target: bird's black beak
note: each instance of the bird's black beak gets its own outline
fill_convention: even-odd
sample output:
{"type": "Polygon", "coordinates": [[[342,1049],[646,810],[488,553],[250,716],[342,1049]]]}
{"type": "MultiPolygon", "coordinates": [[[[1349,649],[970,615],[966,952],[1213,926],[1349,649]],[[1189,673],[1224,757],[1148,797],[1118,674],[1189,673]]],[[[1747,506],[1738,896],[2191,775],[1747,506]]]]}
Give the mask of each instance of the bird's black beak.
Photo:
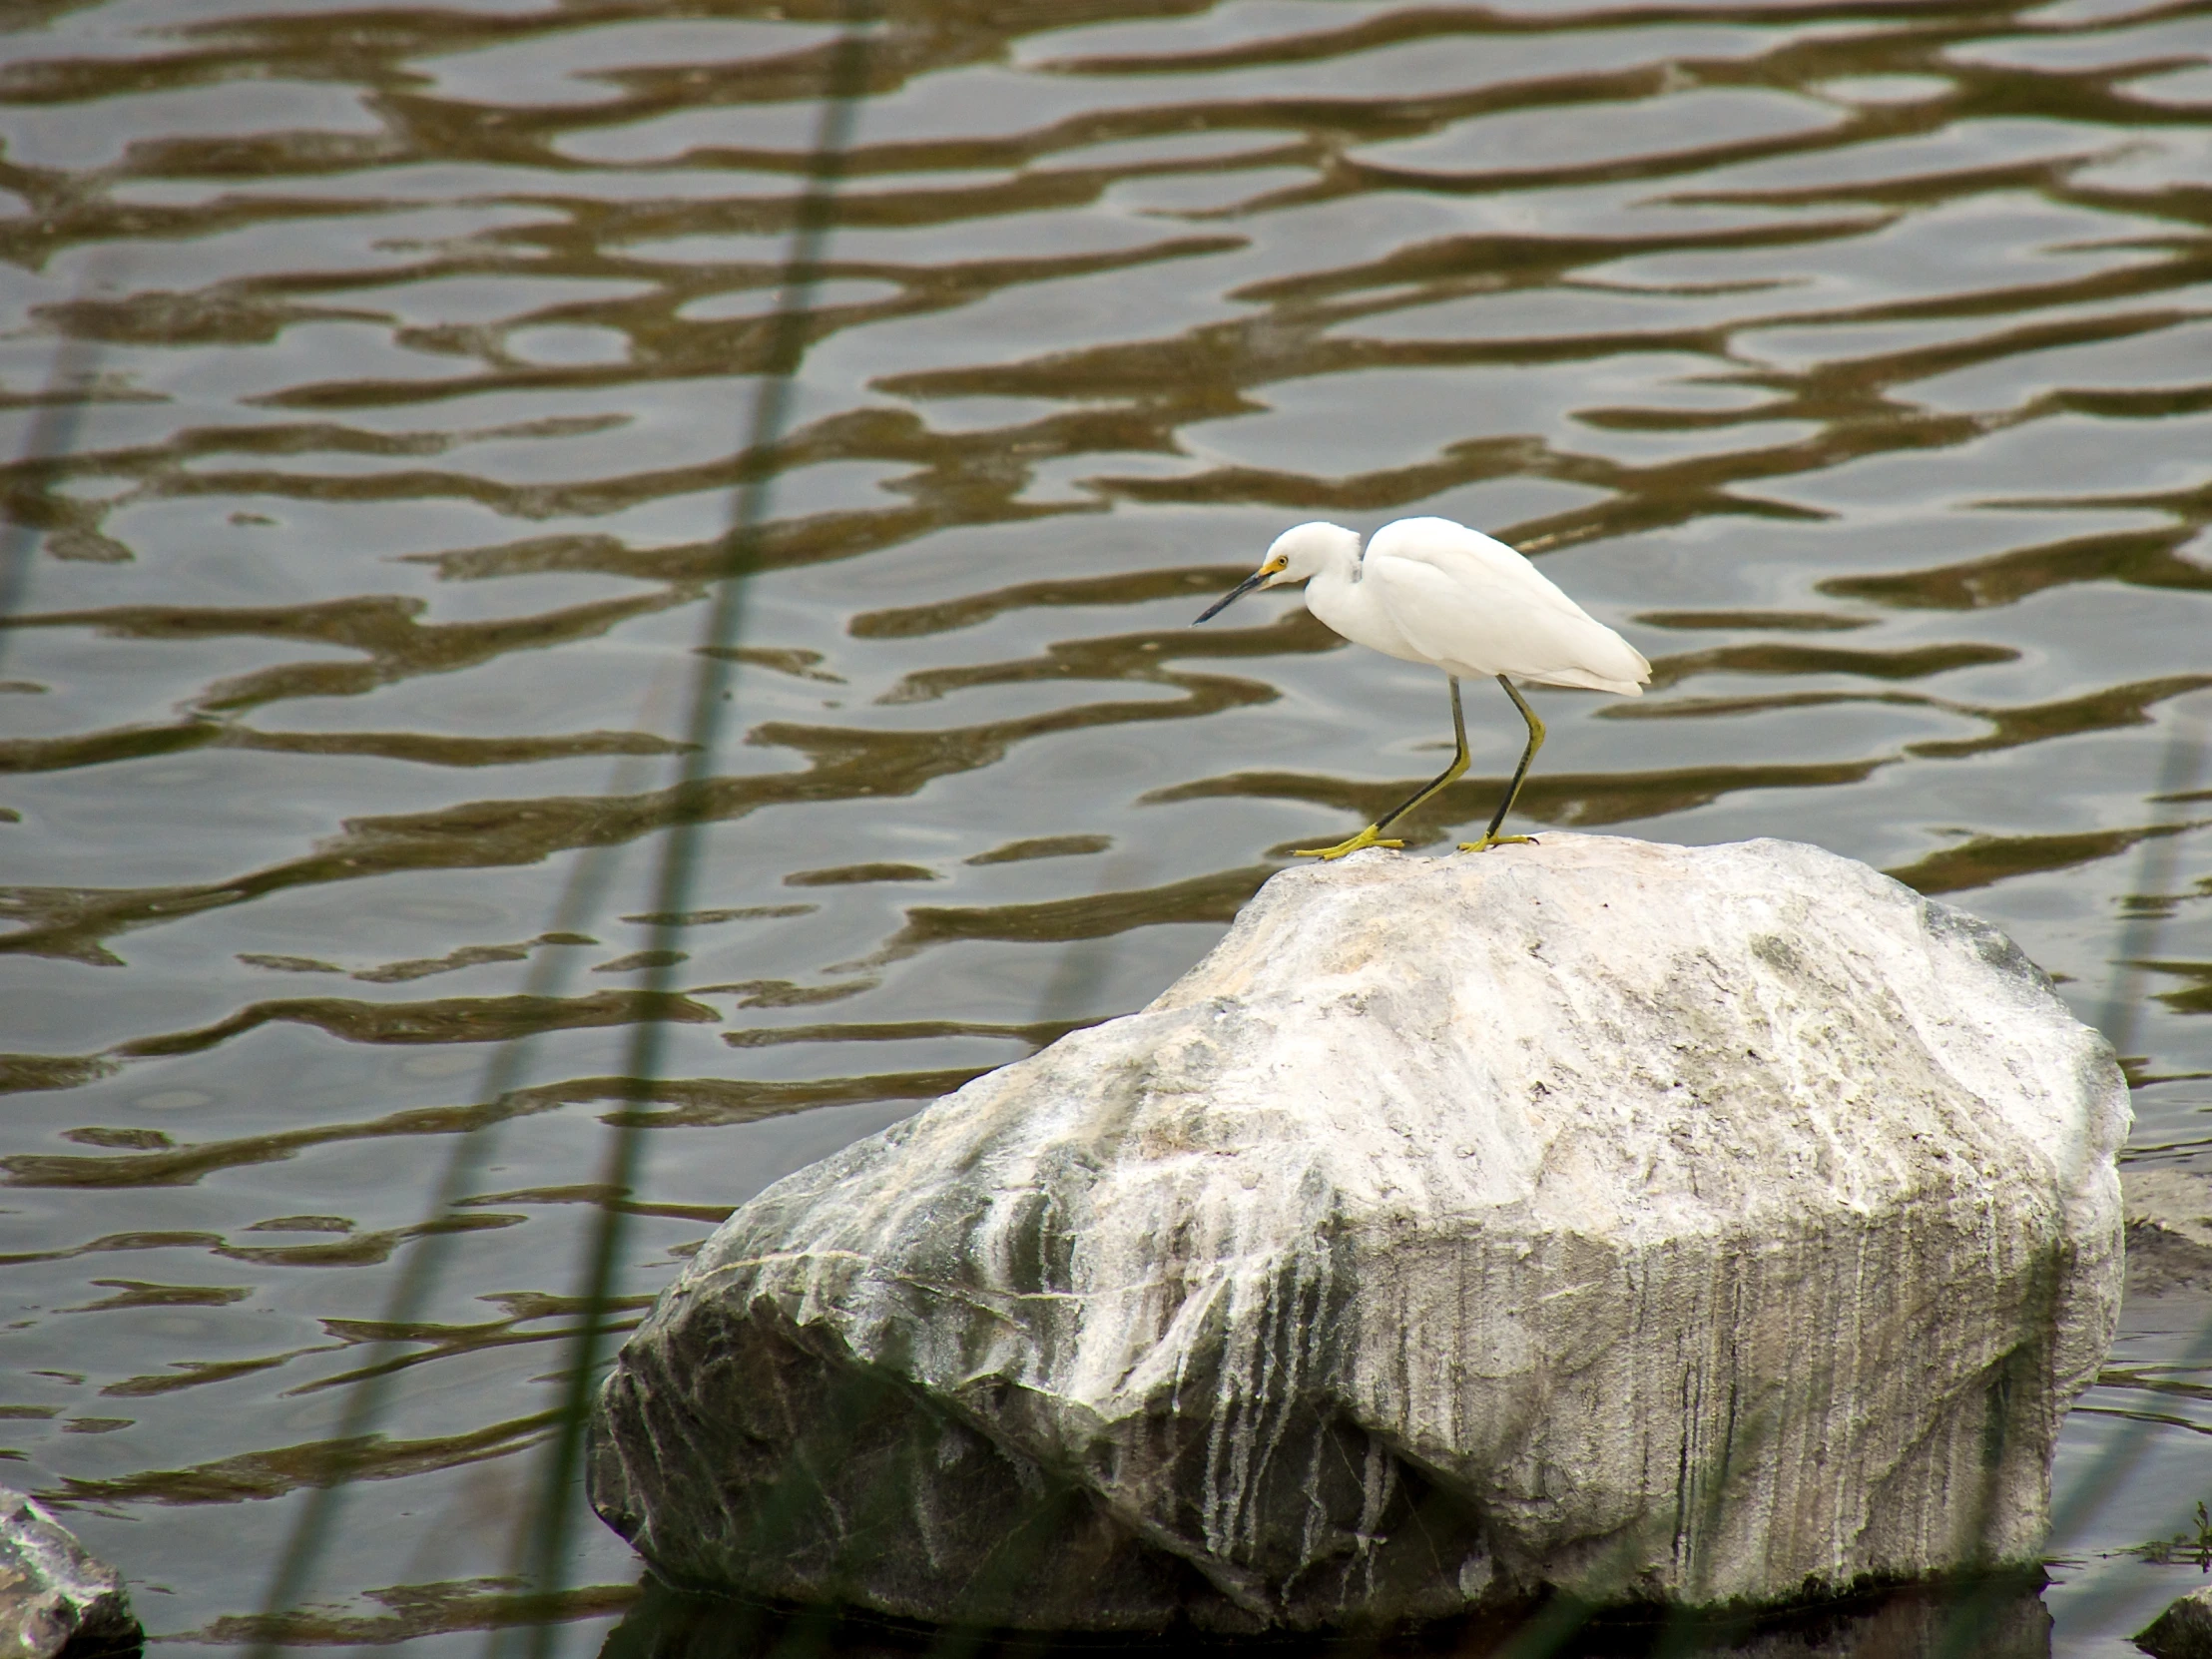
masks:
{"type": "Polygon", "coordinates": [[[1195,619],[1194,626],[1206,622],[1243,596],[1263,584],[1272,572],[1264,569],[1254,573],[1239,584],[1195,619]]]}

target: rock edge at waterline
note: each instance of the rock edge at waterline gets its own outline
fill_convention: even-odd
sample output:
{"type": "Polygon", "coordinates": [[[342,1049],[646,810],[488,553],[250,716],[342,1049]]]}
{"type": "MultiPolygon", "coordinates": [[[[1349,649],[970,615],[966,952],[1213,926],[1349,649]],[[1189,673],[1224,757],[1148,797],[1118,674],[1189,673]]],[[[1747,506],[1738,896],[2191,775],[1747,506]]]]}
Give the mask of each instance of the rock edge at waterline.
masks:
{"type": "Polygon", "coordinates": [[[83,1652],[134,1647],[140,1634],[120,1573],[91,1554],[45,1507],[23,1492],[0,1485],[0,1655],[8,1659],[52,1659],[73,1643],[83,1652]]]}
{"type": "Polygon", "coordinates": [[[2156,1620],[2133,1638],[2136,1645],[2155,1659],[2212,1659],[2212,1586],[2185,1594],[2171,1603],[2156,1620]]]}
{"type": "Polygon", "coordinates": [[[1436,1617],[1560,1588],[1590,1600],[1779,1601],[1879,1579],[2033,1561],[2047,1524],[2050,1450],[2062,1412],[2106,1352],[2124,1270],[2115,1157],[2130,1111],[2112,1054],[1994,928],[1827,851],[1774,840],[1698,848],[1551,833],[1539,845],[1425,860],[1378,852],[1274,876],[1208,956],[1144,1011],[1079,1032],[769,1188],[719,1230],[626,1346],[597,1407],[591,1477],[598,1510],[672,1582],[943,1620],[1058,1629],[1308,1628],[1436,1617]]]}

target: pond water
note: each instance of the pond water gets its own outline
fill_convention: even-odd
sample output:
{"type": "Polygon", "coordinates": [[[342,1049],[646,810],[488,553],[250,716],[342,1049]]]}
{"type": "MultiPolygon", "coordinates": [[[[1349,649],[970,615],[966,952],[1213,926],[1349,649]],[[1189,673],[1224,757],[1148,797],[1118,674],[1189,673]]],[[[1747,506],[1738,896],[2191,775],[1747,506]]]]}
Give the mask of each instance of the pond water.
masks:
{"type": "MultiPolygon", "coordinates": [[[[288,1559],[319,1643],[469,1652],[519,1610],[505,1585],[533,1549],[561,1563],[551,1649],[593,1653],[635,1595],[635,1560],[571,1498],[557,1528],[537,1497],[594,1251],[611,1239],[612,1338],[730,1208],[778,1177],[1072,1026],[1137,1008],[1193,961],[1291,848],[1345,835],[1442,765],[1450,733],[1440,676],[1342,645],[1282,596],[1187,626],[1291,522],[1443,513],[1503,535],[1654,662],[1645,699],[1535,692],[1551,736],[1513,827],[1818,841],[2002,924],[2129,1057],[2139,1160],[2212,1163],[2212,11],[2128,0],[1447,5],[1360,0],[912,0],[843,42],[838,7],[707,0],[10,0],[0,84],[0,1127],[1,1464],[127,1570],[148,1628],[178,1652],[240,1645],[288,1559]],[[365,1435],[341,1504],[309,1512],[335,1438],[365,1435]]],[[[2212,1393],[2196,1302],[2135,1303],[2112,1368],[2065,1428],[2052,1651],[2111,1656],[2199,1568],[2110,1553],[2182,1530],[2212,1487],[2212,1393]]],[[[1469,686],[1475,768],[1411,827],[1415,850],[1480,830],[1520,745],[1520,722],[1489,686],[1469,686]]]]}

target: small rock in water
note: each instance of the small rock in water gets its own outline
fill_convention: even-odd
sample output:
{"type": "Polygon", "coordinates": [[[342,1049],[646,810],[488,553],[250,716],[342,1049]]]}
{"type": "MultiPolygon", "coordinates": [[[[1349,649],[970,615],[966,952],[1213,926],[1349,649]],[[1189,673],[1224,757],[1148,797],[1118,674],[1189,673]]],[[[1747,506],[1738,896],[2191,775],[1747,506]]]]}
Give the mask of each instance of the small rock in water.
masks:
{"type": "Polygon", "coordinates": [[[0,1659],[48,1659],[74,1640],[83,1652],[110,1645],[120,1649],[135,1644],[140,1634],[119,1572],[93,1557],[44,1507],[23,1493],[0,1485],[0,1659]]]}
{"type": "Polygon", "coordinates": [[[1273,877],[1213,952],[1145,1010],[1068,1036],[767,1190],[721,1228],[626,1346],[596,1413],[591,1487],[599,1511],[672,1583],[921,1618],[1045,1629],[1257,1631],[1375,1625],[1519,1604],[1554,1590],[1597,1603],[1776,1604],[1884,1580],[2035,1562],[2046,1527],[2056,1425],[2107,1350],[2124,1272],[2116,1154],[2130,1111],[2113,1055],[1994,928],[1821,849],[1773,841],[1700,848],[1552,833],[1540,845],[1430,860],[1377,852],[1273,877]]]}
{"type": "Polygon", "coordinates": [[[2212,1588],[2204,1588],[2178,1598],[2148,1627],[2132,1639],[2137,1645],[2156,1659],[2212,1659],[2212,1588]]]}

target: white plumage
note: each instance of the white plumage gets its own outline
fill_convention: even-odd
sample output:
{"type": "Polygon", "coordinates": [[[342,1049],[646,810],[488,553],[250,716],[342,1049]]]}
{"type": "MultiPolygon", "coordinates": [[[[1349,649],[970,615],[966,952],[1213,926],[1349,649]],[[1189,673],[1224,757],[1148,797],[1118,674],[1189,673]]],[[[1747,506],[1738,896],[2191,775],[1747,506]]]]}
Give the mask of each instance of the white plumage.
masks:
{"type": "Polygon", "coordinates": [[[1650,673],[1648,661],[1614,631],[1593,619],[1513,548],[1448,519],[1425,517],[1397,520],[1377,533],[1364,549],[1356,532],[1323,521],[1299,525],[1277,538],[1261,568],[1198,618],[1203,623],[1247,592],[1305,581],[1307,608],[1335,633],[1398,659],[1436,666],[1448,676],[1458,754],[1444,774],[1356,836],[1312,855],[1334,858],[1364,846],[1402,844],[1379,837],[1382,829],[1454,781],[1469,763],[1457,685],[1460,676],[1495,675],[1522,714],[1530,735],[1521,763],[1481,841],[1459,844],[1470,851],[1529,837],[1496,834],[1545,736],[1542,724],[1513,688],[1512,679],[1638,696],[1650,673]]]}

